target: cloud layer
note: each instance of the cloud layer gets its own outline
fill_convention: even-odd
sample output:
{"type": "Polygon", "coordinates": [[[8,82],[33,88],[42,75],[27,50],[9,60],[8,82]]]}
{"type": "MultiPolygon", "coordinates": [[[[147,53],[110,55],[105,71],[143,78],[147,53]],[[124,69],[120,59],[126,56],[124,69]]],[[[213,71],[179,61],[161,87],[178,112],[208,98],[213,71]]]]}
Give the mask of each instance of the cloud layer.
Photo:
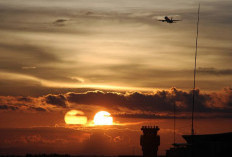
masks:
{"type": "MultiPolygon", "coordinates": [[[[191,112],[192,108],[192,91],[185,91],[174,88],[168,90],[161,90],[154,93],[140,93],[136,92],[132,93],[107,92],[99,91],[92,91],[81,93],[70,92],[65,94],[58,94],[60,95],[51,94],[40,97],[16,97],[10,96],[6,97],[2,96],[0,102],[0,110],[5,111],[15,111],[34,112],[32,111],[41,112],[49,112],[66,110],[71,109],[79,109],[85,111],[89,115],[94,112],[100,109],[105,109],[111,111],[112,115],[117,117],[140,118],[172,118],[172,114],[174,105],[175,105],[180,118],[187,118],[189,114],[183,114],[191,112]]],[[[232,90],[226,87],[224,90],[216,92],[206,93],[201,92],[198,90],[195,91],[195,112],[200,114],[204,113],[205,117],[214,115],[215,116],[227,117],[231,117],[232,111],[232,90]]]]}
{"type": "Polygon", "coordinates": [[[141,152],[138,143],[139,132],[132,131],[128,130],[126,132],[119,129],[101,130],[102,129],[90,130],[80,130],[68,128],[60,127],[34,127],[32,128],[16,128],[0,129],[0,137],[1,141],[0,148],[0,155],[4,155],[11,154],[12,152],[16,155],[34,154],[43,153],[50,154],[54,153],[75,155],[79,154],[84,155],[111,155],[126,154],[130,154],[131,148],[136,146],[137,152],[141,152]],[[128,135],[136,138],[132,141],[128,135]]]}

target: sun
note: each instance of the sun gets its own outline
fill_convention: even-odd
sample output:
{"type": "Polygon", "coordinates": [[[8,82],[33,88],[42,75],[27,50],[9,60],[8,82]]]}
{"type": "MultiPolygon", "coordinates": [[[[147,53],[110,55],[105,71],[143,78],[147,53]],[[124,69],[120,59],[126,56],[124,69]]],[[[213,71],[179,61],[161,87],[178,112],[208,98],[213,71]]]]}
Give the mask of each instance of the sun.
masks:
{"type": "Polygon", "coordinates": [[[101,112],[97,112],[94,117],[94,125],[113,125],[113,118],[112,118],[110,113],[105,111],[99,111],[101,112]]]}
{"type": "Polygon", "coordinates": [[[83,114],[85,113],[79,110],[71,110],[69,111],[65,114],[65,115],[64,119],[66,124],[74,124],[83,125],[87,123],[87,117],[83,114]]]}

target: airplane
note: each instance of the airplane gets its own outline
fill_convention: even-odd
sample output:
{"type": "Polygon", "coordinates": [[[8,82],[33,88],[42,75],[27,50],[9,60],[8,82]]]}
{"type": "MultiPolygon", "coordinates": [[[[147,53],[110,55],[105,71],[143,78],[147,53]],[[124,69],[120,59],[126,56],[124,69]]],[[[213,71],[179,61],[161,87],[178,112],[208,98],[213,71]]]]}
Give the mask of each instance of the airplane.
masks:
{"type": "Polygon", "coordinates": [[[166,16],[165,16],[163,20],[157,20],[160,21],[170,23],[175,23],[177,21],[182,21],[180,20],[173,20],[171,17],[171,19],[166,16]]]}

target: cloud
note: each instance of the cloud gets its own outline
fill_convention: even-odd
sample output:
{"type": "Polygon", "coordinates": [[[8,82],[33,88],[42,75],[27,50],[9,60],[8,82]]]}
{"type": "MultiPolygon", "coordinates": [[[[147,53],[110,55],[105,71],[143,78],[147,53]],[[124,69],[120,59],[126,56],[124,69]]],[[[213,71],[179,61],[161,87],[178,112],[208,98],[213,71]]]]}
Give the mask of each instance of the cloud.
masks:
{"type": "Polygon", "coordinates": [[[0,153],[1,155],[8,154],[13,152],[14,154],[39,153],[61,153],[63,154],[68,152],[70,154],[74,154],[78,152],[81,152],[83,142],[89,138],[90,134],[90,133],[83,131],[66,128],[60,127],[34,127],[32,128],[22,128],[0,129],[0,136],[1,140],[0,153]]]}
{"type": "Polygon", "coordinates": [[[45,95],[45,99],[46,103],[54,105],[60,107],[66,108],[68,106],[67,104],[66,97],[64,95],[58,94],[60,95],[54,95],[50,94],[46,96],[45,95]]]}
{"type": "MultiPolygon", "coordinates": [[[[16,41],[16,39],[12,39],[11,43],[10,43],[3,41],[0,42],[1,50],[2,52],[2,49],[6,51],[13,56],[4,59],[10,59],[10,58],[15,60],[17,64],[21,64],[20,68],[21,70],[21,67],[25,67],[27,68],[32,66],[25,66],[25,64],[27,65],[31,65],[43,62],[43,63],[50,62],[59,62],[62,60],[55,55],[51,53],[49,53],[48,48],[45,48],[41,47],[38,45],[30,43],[26,43],[26,40],[16,41]],[[24,60],[28,62],[21,63],[23,62],[19,62],[19,60],[24,60]],[[26,60],[26,58],[30,58],[30,60],[26,60]]],[[[0,65],[4,65],[3,63],[0,65]]],[[[12,62],[13,61],[9,60],[10,61],[12,62]]],[[[17,36],[16,38],[18,38],[17,36]]],[[[34,69],[33,67],[32,69],[34,69]]]]}
{"type": "Polygon", "coordinates": [[[67,20],[68,21],[67,19],[66,19],[58,19],[52,23],[56,26],[65,26],[67,20]]]}
{"type": "Polygon", "coordinates": [[[77,93],[71,92],[66,94],[68,101],[78,104],[95,105],[99,105],[107,107],[109,107],[109,105],[117,106],[118,105],[123,104],[123,102],[125,99],[125,97],[119,93],[114,92],[110,92],[94,91],[88,91],[90,92],[82,93],[77,93]]]}
{"type": "MultiPolygon", "coordinates": [[[[155,112],[172,112],[174,103],[177,107],[177,110],[184,112],[191,112],[192,106],[192,91],[189,92],[176,89],[175,87],[170,90],[160,90],[153,94],[146,94],[137,92],[128,94],[114,93],[97,91],[93,92],[79,93],[67,93],[67,97],[68,101],[74,103],[78,104],[93,105],[97,105],[110,108],[118,108],[122,107],[127,108],[131,110],[148,111],[155,112]]],[[[196,90],[195,95],[196,106],[195,111],[198,112],[231,112],[230,104],[231,102],[231,98],[232,93],[229,88],[224,90],[224,91],[216,93],[200,93],[200,90],[196,90]]]]}
{"type": "Polygon", "coordinates": [[[68,20],[64,19],[59,19],[54,22],[58,23],[62,23],[68,20]]]}
{"type": "Polygon", "coordinates": [[[32,98],[30,97],[18,97],[17,99],[18,101],[31,102],[32,100],[32,98]]]}
{"type": "MultiPolygon", "coordinates": [[[[48,110],[54,106],[54,104],[52,104],[46,103],[45,98],[46,97],[33,97],[27,96],[29,97],[15,96],[0,96],[0,110],[12,111],[16,110],[26,112],[44,112],[48,110]]],[[[63,106],[59,106],[62,108],[63,108],[63,106]]],[[[50,101],[52,101],[51,99],[50,101]]]]}
{"type": "MultiPolygon", "coordinates": [[[[90,115],[97,110],[101,109],[105,109],[110,111],[114,115],[118,117],[139,118],[146,118],[146,119],[155,117],[158,118],[172,118],[169,114],[173,112],[173,106],[176,105],[176,109],[178,113],[180,118],[188,117],[188,113],[192,112],[192,91],[186,91],[174,88],[167,90],[159,90],[153,93],[149,92],[150,93],[134,92],[130,93],[116,92],[90,91],[81,93],[71,92],[64,94],[49,94],[44,96],[38,97],[13,97],[15,96],[8,97],[2,96],[0,103],[2,110],[11,110],[34,111],[54,111],[66,109],[78,109],[82,110],[88,114],[86,115],[90,115]]],[[[224,90],[215,92],[202,92],[199,90],[195,90],[195,112],[200,114],[204,113],[210,115],[217,113],[219,116],[224,114],[227,118],[232,112],[232,90],[229,88],[225,88],[224,90]]]]}
{"type": "Polygon", "coordinates": [[[4,155],[12,152],[16,155],[21,154],[31,153],[35,154],[40,153],[53,153],[70,154],[99,155],[113,155],[126,154],[131,153],[131,146],[137,146],[140,151],[139,145],[139,141],[140,132],[136,131],[132,131],[128,129],[114,129],[106,130],[102,129],[82,130],[60,127],[33,127],[31,128],[0,128],[0,137],[1,141],[0,150],[0,155],[4,155]]]}
{"type": "Polygon", "coordinates": [[[232,75],[232,69],[218,69],[210,67],[206,68],[208,67],[199,67],[197,71],[199,73],[207,74],[214,75],[232,75]]]}
{"type": "MultiPolygon", "coordinates": [[[[189,85],[192,74],[191,70],[193,61],[192,54],[195,25],[196,5],[191,2],[176,2],[172,1],[168,2],[158,1],[150,2],[136,1],[131,8],[132,1],[128,0],[123,8],[119,2],[106,2],[95,5],[89,1],[67,3],[55,0],[55,5],[60,9],[56,10],[53,3],[49,2],[39,3],[24,1],[20,3],[14,3],[11,1],[1,3],[0,9],[3,19],[0,25],[2,32],[0,32],[5,38],[0,41],[1,51],[0,55],[1,61],[0,70],[11,73],[18,73],[33,76],[40,79],[53,81],[54,82],[73,83],[77,81],[84,84],[94,84],[119,85],[133,87],[142,87],[169,88],[173,86],[183,89],[189,89],[189,85]],[[171,11],[172,14],[181,14],[184,20],[173,25],[169,25],[160,23],[153,18],[160,15],[169,15],[171,11]],[[68,27],[54,27],[53,23],[64,25],[68,27]],[[83,78],[85,81],[71,78],[75,77],[83,78]],[[74,5],[72,4],[83,3],[83,5],[74,5]],[[134,8],[136,4],[138,8],[134,8]],[[167,8],[164,10],[160,8],[167,8]]],[[[202,6],[204,8],[201,13],[202,21],[200,37],[201,41],[199,45],[199,59],[203,58],[201,63],[210,67],[218,67],[217,65],[224,65],[218,69],[230,70],[231,50],[231,40],[228,17],[232,14],[229,10],[231,2],[213,2],[205,1],[202,6]],[[220,20],[226,20],[220,23],[220,20]]],[[[15,95],[21,95],[23,89],[19,90],[11,90],[12,84],[39,91],[41,87],[41,83],[30,83],[26,80],[18,82],[16,81],[6,81],[1,77],[0,83],[5,85],[0,92],[5,95],[9,95],[9,91],[15,95]]],[[[199,78],[200,84],[204,89],[209,90],[221,89],[222,87],[231,85],[231,78],[227,78],[230,71],[226,71],[216,73],[226,80],[221,82],[220,78],[215,78],[210,80],[213,85],[206,84],[203,79],[211,78],[199,78]]],[[[216,75],[209,71],[208,74],[216,75]]]]}
{"type": "Polygon", "coordinates": [[[41,107],[30,107],[30,109],[41,112],[46,112],[47,110],[41,107]]]}
{"type": "Polygon", "coordinates": [[[0,110],[17,110],[18,108],[18,107],[6,105],[0,105],[0,110]]]}

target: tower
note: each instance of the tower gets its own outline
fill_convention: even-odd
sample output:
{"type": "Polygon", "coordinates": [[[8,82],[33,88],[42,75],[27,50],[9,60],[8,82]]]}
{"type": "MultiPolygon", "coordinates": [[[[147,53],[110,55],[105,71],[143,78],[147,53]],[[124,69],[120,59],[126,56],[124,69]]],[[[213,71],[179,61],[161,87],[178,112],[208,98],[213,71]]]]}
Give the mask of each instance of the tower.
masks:
{"type": "Polygon", "coordinates": [[[141,135],[140,140],[140,144],[142,148],[143,153],[143,157],[157,157],[158,148],[160,144],[160,137],[161,136],[157,135],[157,132],[159,131],[159,127],[157,126],[151,127],[153,126],[142,126],[141,130],[143,131],[143,135],[141,135]]]}

